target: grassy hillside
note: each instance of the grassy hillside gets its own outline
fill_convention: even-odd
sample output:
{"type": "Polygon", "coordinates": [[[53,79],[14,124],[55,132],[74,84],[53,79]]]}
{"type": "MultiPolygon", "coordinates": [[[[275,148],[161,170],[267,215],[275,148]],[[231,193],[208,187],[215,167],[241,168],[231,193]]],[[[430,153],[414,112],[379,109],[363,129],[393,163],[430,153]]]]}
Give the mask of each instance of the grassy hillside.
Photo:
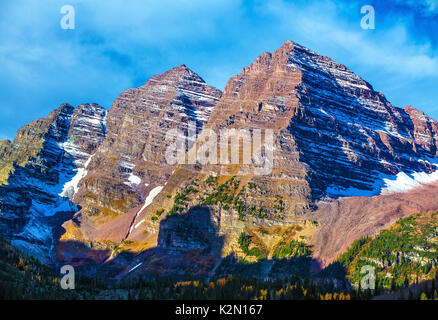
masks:
{"type": "Polygon", "coordinates": [[[376,277],[376,285],[379,290],[393,290],[435,278],[437,272],[438,262],[438,212],[434,213],[422,213],[401,219],[388,229],[380,232],[373,238],[363,238],[354,242],[352,246],[333,263],[321,272],[320,276],[330,276],[340,278],[346,276],[354,286],[358,287],[362,277],[361,270],[363,266],[368,265],[375,267],[376,277]]]}

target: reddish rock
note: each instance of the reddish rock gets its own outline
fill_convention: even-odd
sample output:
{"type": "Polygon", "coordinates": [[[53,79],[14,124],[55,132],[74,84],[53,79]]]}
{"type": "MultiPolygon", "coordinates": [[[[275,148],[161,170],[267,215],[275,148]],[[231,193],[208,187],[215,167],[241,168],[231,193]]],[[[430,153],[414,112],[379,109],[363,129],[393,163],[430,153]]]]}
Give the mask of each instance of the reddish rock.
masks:
{"type": "Polygon", "coordinates": [[[320,267],[325,267],[333,261],[340,255],[356,240],[366,236],[375,236],[377,232],[390,226],[399,219],[408,216],[412,214],[434,212],[438,211],[438,182],[420,187],[404,193],[397,193],[372,197],[352,197],[339,199],[327,204],[321,204],[319,210],[312,214],[309,218],[318,219],[322,227],[315,234],[312,242],[314,245],[314,257],[318,262],[320,267]]]}
{"type": "Polygon", "coordinates": [[[80,189],[75,200],[83,209],[70,221],[63,226],[68,231],[62,236],[62,241],[93,241],[103,243],[117,243],[126,238],[132,229],[143,217],[141,210],[151,190],[158,186],[164,186],[176,166],[166,163],[165,152],[170,142],[166,143],[166,134],[169,130],[179,129],[187,133],[187,125],[192,122],[196,124],[197,130],[200,131],[207,120],[221,95],[220,91],[206,84],[203,79],[184,65],[182,65],[162,74],[154,76],[141,87],[124,91],[114,102],[108,113],[107,122],[106,139],[93,156],[87,169],[89,174],[80,182],[80,189]]]}
{"type": "MultiPolygon", "coordinates": [[[[223,94],[203,81],[200,77],[183,65],[153,77],[140,87],[124,91],[114,102],[109,113],[96,105],[82,105],[76,109],[66,104],[44,119],[37,120],[21,129],[13,143],[0,141],[0,209],[8,214],[0,216],[0,228],[25,247],[36,247],[46,251],[54,245],[60,260],[99,264],[116,255],[116,248],[125,239],[136,243],[124,248],[145,255],[144,268],[148,268],[147,261],[154,261],[155,254],[162,257],[180,251],[169,268],[176,271],[189,252],[196,258],[210,246],[215,248],[215,254],[207,255],[205,269],[213,265],[219,251],[211,237],[216,231],[220,238],[223,254],[239,251],[236,240],[242,230],[303,224],[302,236],[307,238],[306,227],[311,230],[316,257],[324,267],[359,237],[374,234],[400,217],[420,211],[438,210],[436,186],[428,186],[402,194],[379,195],[385,176],[415,172],[432,173],[437,169],[431,161],[437,157],[437,122],[410,106],[401,109],[394,106],[368,83],[341,64],[290,41],[272,53],[263,52],[254,62],[228,81],[223,94]],[[165,138],[169,130],[178,129],[186,133],[188,122],[195,122],[198,131],[211,129],[218,133],[223,129],[273,130],[273,169],[265,174],[254,174],[255,164],[227,164],[183,165],[169,164],[164,157],[169,144],[165,138]],[[209,217],[198,208],[194,212],[204,217],[210,231],[184,237],[177,230],[196,230],[179,225],[183,221],[193,222],[190,216],[184,216],[191,207],[202,202],[202,197],[216,190],[205,181],[209,175],[215,175],[222,184],[235,175],[237,180],[233,197],[240,196],[245,209],[239,213],[235,206],[210,205],[209,217]],[[198,194],[188,196],[187,207],[178,219],[165,216],[172,207],[175,195],[196,182],[198,194]],[[45,224],[38,224],[45,211],[56,217],[74,213],[73,217],[52,221],[58,227],[64,220],[60,244],[43,232],[45,224]],[[158,245],[156,251],[145,250],[158,245]],[[157,210],[164,210],[158,219],[157,210]],[[353,197],[358,194],[370,197],[353,197]]],[[[113,263],[117,268],[133,262],[121,258],[113,263]]]]}

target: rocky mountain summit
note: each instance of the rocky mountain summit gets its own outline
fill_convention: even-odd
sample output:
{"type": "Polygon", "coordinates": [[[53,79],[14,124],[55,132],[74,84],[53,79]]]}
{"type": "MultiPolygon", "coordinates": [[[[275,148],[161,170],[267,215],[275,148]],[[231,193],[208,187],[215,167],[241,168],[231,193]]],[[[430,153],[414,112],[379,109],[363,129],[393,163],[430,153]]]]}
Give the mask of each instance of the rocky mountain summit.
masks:
{"type": "MultiPolygon", "coordinates": [[[[390,104],[382,94],[374,91],[372,86],[342,65],[290,41],[286,41],[281,48],[272,53],[262,53],[251,66],[244,68],[241,74],[230,79],[204,130],[211,129],[218,133],[221,129],[253,130],[258,128],[274,130],[274,156],[272,172],[262,175],[251,174],[242,169],[245,164],[180,165],[149,209],[149,218],[145,222],[147,234],[158,234],[159,222],[156,212],[183,213],[188,207],[209,206],[212,211],[212,224],[216,226],[219,235],[224,241],[222,254],[246,255],[237,244],[241,232],[249,232],[255,247],[269,257],[285,239],[281,233],[267,231],[273,228],[299,226],[301,232],[294,231],[296,238],[315,245],[319,251],[319,244],[329,247],[334,243],[342,242],[346,234],[355,240],[348,230],[336,230],[336,237],[326,244],[320,235],[322,218],[333,222],[321,212],[338,212],[323,203],[331,198],[359,196],[375,197],[381,194],[407,190],[435,179],[436,161],[436,122],[413,108],[399,109],[390,104]]],[[[387,220],[384,215],[375,221],[369,232],[375,232],[399,215],[393,215],[387,220]]],[[[322,252],[317,251],[322,264],[336,257],[332,255],[327,259],[322,252]]],[[[328,250],[339,253],[340,246],[328,250]]],[[[350,243],[345,243],[340,247],[347,248],[350,243]]],[[[395,207],[401,203],[394,201],[395,207]]]]}
{"type": "MultiPolygon", "coordinates": [[[[218,272],[228,273],[235,260],[261,261],[259,273],[264,276],[287,273],[284,263],[270,262],[275,258],[289,258],[290,252],[304,252],[299,263],[310,264],[309,251],[313,251],[315,261],[324,267],[359,237],[372,235],[398,218],[413,213],[421,205],[410,200],[410,194],[424,187],[428,195],[435,195],[436,188],[423,185],[436,181],[438,123],[414,107],[397,108],[369,84],[343,65],[291,41],[287,41],[272,53],[263,53],[250,65],[229,80],[223,92],[205,83],[203,79],[183,65],[151,78],[142,87],[126,90],[116,99],[108,112],[94,103],[73,108],[66,104],[49,115],[20,129],[14,142],[0,141],[0,231],[17,245],[40,257],[81,266],[94,266],[89,270],[103,270],[119,278],[129,273],[148,274],[156,272],[210,276],[218,272]],[[199,140],[183,148],[190,155],[202,152],[205,132],[217,132],[216,143],[209,152],[228,159],[233,140],[239,146],[238,163],[170,163],[166,157],[170,143],[166,135],[174,129],[188,137],[191,123],[199,140]],[[218,133],[227,130],[230,139],[225,142],[227,152],[225,157],[218,133]],[[268,163],[267,155],[271,150],[273,155],[268,171],[253,170],[268,163]],[[245,162],[245,147],[249,148],[250,162],[245,162]],[[261,130],[260,143],[256,143],[256,130],[261,130]],[[268,138],[268,131],[273,133],[272,142],[268,138]]],[[[425,210],[438,210],[438,203],[431,201],[425,210]]]]}
{"type": "MultiPolygon", "coordinates": [[[[152,201],[154,196],[160,192],[175,168],[177,164],[168,164],[165,157],[166,150],[170,142],[166,142],[166,133],[173,129],[179,129],[186,133],[191,122],[199,132],[207,121],[222,92],[206,84],[203,79],[184,65],[182,65],[159,75],[154,76],[141,87],[124,91],[114,102],[108,113],[106,138],[93,156],[88,167],[88,174],[81,182],[76,200],[82,208],[73,219],[65,223],[64,227],[67,231],[61,238],[64,243],[56,250],[64,257],[66,252],[77,251],[77,243],[93,243],[93,247],[105,250],[124,240],[134,229],[138,229],[142,216],[142,212],[152,201]]],[[[108,258],[104,253],[102,260],[108,258]]],[[[101,255],[96,262],[100,262],[101,255]]]]}

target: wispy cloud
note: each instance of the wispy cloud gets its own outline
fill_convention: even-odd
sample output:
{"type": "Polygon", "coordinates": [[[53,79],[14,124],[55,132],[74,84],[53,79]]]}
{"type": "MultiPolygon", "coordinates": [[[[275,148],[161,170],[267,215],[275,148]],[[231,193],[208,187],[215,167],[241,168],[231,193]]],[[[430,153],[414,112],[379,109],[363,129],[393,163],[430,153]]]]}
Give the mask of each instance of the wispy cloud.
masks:
{"type": "Polygon", "coordinates": [[[30,0],[2,1],[0,7],[0,95],[2,99],[0,106],[0,130],[10,137],[22,125],[46,114],[63,102],[73,103],[96,102],[108,107],[123,89],[143,84],[149,77],[183,63],[197,72],[208,82],[222,89],[229,77],[238,73],[262,52],[275,50],[287,39],[299,42],[346,65],[386,94],[396,105],[415,104],[438,118],[438,112],[433,104],[437,100],[438,92],[430,89],[438,79],[438,61],[436,37],[437,21],[429,17],[437,11],[437,0],[423,0],[420,5],[408,0],[404,5],[398,0],[385,1],[385,5],[376,4],[376,29],[365,31],[360,28],[362,1],[330,1],[326,0],[300,1],[273,0],[269,1],[217,0],[146,1],[142,0],[68,1],[76,10],[76,30],[64,30],[60,28],[60,8],[67,3],[63,0],[46,0],[43,4],[30,0]],[[421,19],[431,22],[426,27],[417,22],[421,19]],[[399,11],[410,6],[413,12],[399,11]],[[21,114],[17,120],[17,109],[21,114]]]}
{"type": "Polygon", "coordinates": [[[311,47],[329,51],[332,56],[343,56],[345,63],[359,64],[367,67],[383,69],[392,74],[397,74],[401,76],[417,77],[438,76],[438,60],[437,49],[432,47],[429,41],[418,43],[410,37],[405,27],[400,21],[396,25],[386,26],[378,26],[377,30],[365,31],[360,28],[361,17],[357,8],[353,6],[340,8],[327,1],[308,5],[301,5],[287,4],[281,1],[267,7],[280,21],[284,30],[288,30],[299,37],[311,47]],[[350,19],[339,20],[340,13],[350,19]]]}
{"type": "Polygon", "coordinates": [[[438,0],[396,0],[398,3],[406,6],[410,6],[411,8],[423,11],[423,13],[430,14],[437,14],[438,12],[438,0]]]}

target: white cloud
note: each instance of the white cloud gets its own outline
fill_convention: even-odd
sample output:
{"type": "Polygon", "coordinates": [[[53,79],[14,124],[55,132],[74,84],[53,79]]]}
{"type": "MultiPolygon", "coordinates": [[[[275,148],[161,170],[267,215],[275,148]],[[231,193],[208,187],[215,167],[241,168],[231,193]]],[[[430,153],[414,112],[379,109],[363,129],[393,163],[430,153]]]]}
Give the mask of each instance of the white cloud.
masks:
{"type": "Polygon", "coordinates": [[[396,0],[396,2],[400,3],[400,4],[409,6],[415,9],[419,9],[423,11],[423,13],[430,14],[434,14],[438,13],[438,0],[396,0]]]}
{"type": "MultiPolygon", "coordinates": [[[[376,30],[366,32],[360,28],[360,10],[351,2],[318,1],[310,3],[306,1],[289,2],[277,0],[251,2],[231,0],[184,0],[180,1],[166,0],[155,1],[131,0],[84,1],[72,0],[67,2],[76,8],[76,30],[60,29],[60,7],[66,4],[63,0],[46,0],[43,5],[35,1],[18,0],[0,3],[0,66],[0,92],[5,110],[24,110],[20,125],[47,114],[61,102],[79,103],[96,102],[108,107],[122,90],[146,82],[148,77],[184,63],[200,74],[209,83],[222,89],[229,78],[239,72],[262,52],[276,50],[286,38],[298,42],[349,67],[374,85],[377,79],[384,94],[394,88],[393,95],[401,100],[414,81],[420,83],[438,78],[437,50],[427,41],[419,42],[413,37],[402,18],[394,25],[384,26],[376,22],[376,30]],[[396,89],[393,80],[397,81],[396,89]]],[[[1,108],[0,128],[7,134],[6,124],[16,121],[1,108]]],[[[418,95],[409,103],[434,100],[433,90],[427,90],[427,94],[418,95]]],[[[423,0],[431,11],[436,10],[436,1],[423,0]]]]}
{"type": "Polygon", "coordinates": [[[304,6],[300,3],[300,7],[278,1],[274,5],[266,7],[278,17],[283,25],[283,29],[289,29],[291,34],[296,34],[309,46],[317,52],[320,47],[332,53],[332,58],[338,55],[347,57],[349,61],[337,61],[345,64],[351,62],[377,69],[383,69],[392,75],[396,74],[402,77],[414,77],[419,78],[431,76],[438,77],[438,55],[432,48],[430,42],[418,43],[409,37],[406,27],[402,22],[388,28],[382,27],[372,31],[364,31],[359,27],[360,17],[357,21],[345,19],[339,19],[339,15],[346,12],[351,14],[355,7],[345,7],[341,10],[331,2],[326,1],[304,6]]]}

